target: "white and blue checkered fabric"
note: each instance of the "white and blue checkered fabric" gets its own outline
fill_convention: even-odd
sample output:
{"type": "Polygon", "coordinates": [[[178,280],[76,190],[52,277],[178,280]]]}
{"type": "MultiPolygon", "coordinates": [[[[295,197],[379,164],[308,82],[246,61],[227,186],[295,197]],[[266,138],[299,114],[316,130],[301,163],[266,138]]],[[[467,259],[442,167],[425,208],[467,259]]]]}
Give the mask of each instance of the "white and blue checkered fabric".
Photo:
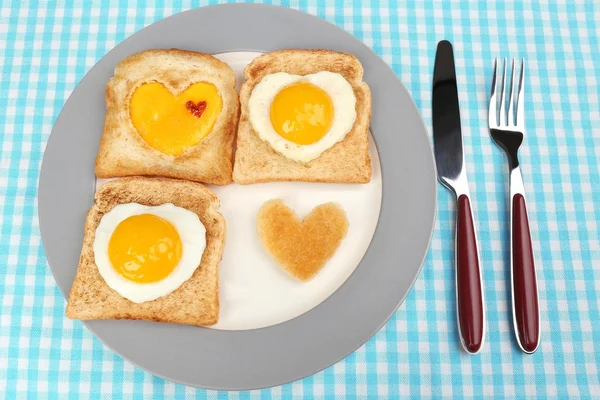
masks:
{"type": "Polygon", "coordinates": [[[40,239],[36,193],[41,160],[53,123],[70,93],[88,70],[114,46],[139,29],[165,17],[208,2],[177,4],[160,0],[114,1],[106,5],[2,1],[0,24],[0,398],[160,398],[164,397],[269,399],[286,398],[442,397],[453,398],[600,398],[600,102],[600,6],[592,0],[443,2],[431,1],[408,5],[392,0],[355,2],[298,0],[274,3],[303,10],[336,24],[361,39],[391,66],[412,95],[429,129],[431,126],[431,83],[436,43],[445,37],[454,43],[467,165],[480,243],[489,327],[487,343],[481,355],[469,356],[459,350],[456,324],[453,255],[454,202],[449,192],[440,187],[436,228],[423,271],[403,305],[379,333],[346,359],[309,378],[279,387],[252,392],[220,393],[177,385],[144,372],[107,349],[78,322],[65,318],[65,302],[49,272],[40,239]],[[525,355],[516,347],[511,322],[508,274],[507,170],[503,152],[492,143],[487,128],[487,107],[494,56],[525,57],[528,69],[525,97],[527,135],[520,154],[527,193],[538,271],[542,337],[540,349],[533,355],[525,355]]]}

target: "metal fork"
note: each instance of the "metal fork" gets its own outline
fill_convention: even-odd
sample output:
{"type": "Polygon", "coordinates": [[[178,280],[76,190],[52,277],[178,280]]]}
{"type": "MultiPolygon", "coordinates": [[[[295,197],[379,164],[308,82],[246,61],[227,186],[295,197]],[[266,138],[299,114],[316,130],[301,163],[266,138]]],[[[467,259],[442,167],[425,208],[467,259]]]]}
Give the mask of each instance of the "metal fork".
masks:
{"type": "Polygon", "coordinates": [[[494,63],[494,72],[489,109],[489,127],[492,138],[506,153],[508,158],[510,178],[510,192],[509,205],[510,209],[511,283],[513,318],[513,323],[518,344],[525,353],[534,353],[540,344],[540,327],[539,306],[535,267],[523,182],[518,159],[518,150],[523,141],[525,132],[524,109],[524,96],[523,98],[525,61],[522,60],[516,100],[515,96],[515,62],[513,58],[508,106],[506,111],[505,100],[506,74],[507,62],[505,57],[503,65],[502,82],[499,103],[499,115],[497,96],[497,76],[498,58],[494,63]]]}

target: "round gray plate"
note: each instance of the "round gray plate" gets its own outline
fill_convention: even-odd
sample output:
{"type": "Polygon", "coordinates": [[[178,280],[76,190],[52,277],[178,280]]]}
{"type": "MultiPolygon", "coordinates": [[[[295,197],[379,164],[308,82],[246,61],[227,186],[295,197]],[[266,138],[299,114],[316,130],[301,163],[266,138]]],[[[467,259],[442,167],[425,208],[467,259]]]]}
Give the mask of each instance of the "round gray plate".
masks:
{"type": "Polygon", "coordinates": [[[425,126],[407,91],[384,61],[358,40],[339,28],[320,19],[294,10],[264,5],[235,4],[199,8],[161,20],[133,35],[111,51],[92,68],[70,96],[56,122],[44,155],[39,184],[39,214],[42,239],[50,267],[63,294],[67,297],[75,275],[82,243],[85,214],[94,201],[94,163],[103,128],[105,86],[116,64],[126,56],[145,49],[173,47],[211,53],[244,50],[262,52],[286,48],[325,48],[352,53],[360,59],[365,71],[364,79],[372,89],[373,103],[371,129],[378,148],[383,173],[383,195],[379,223],[371,244],[361,263],[347,281],[328,299],[312,310],[290,321],[266,328],[244,331],[223,331],[188,326],[138,321],[92,321],[84,323],[104,344],[129,361],[154,374],[176,382],[207,388],[236,390],[269,387],[300,379],[328,367],[357,349],[381,328],[405,298],[418,274],[427,251],[434,223],[436,199],[436,183],[434,162],[425,126]]]}

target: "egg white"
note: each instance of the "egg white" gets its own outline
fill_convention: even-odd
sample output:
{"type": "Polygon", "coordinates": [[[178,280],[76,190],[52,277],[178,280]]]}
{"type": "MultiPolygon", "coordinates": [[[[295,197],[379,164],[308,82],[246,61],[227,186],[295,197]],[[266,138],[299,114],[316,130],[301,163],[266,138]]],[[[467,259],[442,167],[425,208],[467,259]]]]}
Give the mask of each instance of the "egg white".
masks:
{"type": "Polygon", "coordinates": [[[188,210],[169,203],[158,206],[147,206],[135,203],[117,205],[103,216],[96,230],[93,247],[94,251],[95,262],[101,275],[109,286],[123,297],[135,303],[141,303],[153,300],[171,293],[189,279],[199,265],[206,245],[206,229],[196,214],[188,210]],[[169,275],[161,281],[150,283],[136,283],[125,278],[114,269],[110,260],[108,252],[109,241],[118,224],[129,217],[141,214],[151,214],[162,218],[168,221],[176,228],[182,243],[182,254],[179,263],[169,275]]]}
{"type": "Polygon", "coordinates": [[[317,158],[325,151],[337,143],[343,140],[354,124],[356,117],[356,98],[351,85],[342,75],[326,71],[322,71],[317,73],[303,76],[290,74],[282,72],[266,75],[253,89],[248,102],[249,119],[253,128],[261,138],[272,146],[274,150],[288,158],[301,162],[308,162],[317,158]],[[306,81],[320,88],[326,92],[333,103],[334,115],[330,130],[317,142],[306,145],[300,145],[287,140],[280,136],[273,127],[270,118],[270,110],[273,99],[283,88],[299,81],[306,81]]]}

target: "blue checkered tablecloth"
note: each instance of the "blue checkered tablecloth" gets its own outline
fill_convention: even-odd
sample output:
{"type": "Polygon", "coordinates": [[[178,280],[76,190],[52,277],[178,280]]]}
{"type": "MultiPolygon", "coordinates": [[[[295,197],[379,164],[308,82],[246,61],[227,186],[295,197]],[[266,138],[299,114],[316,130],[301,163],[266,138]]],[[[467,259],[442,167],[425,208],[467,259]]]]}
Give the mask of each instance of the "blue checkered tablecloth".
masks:
{"type": "Polygon", "coordinates": [[[349,31],[377,52],[394,70],[413,96],[431,132],[431,83],[436,42],[449,38],[455,47],[466,157],[481,248],[488,321],[488,340],[482,354],[470,357],[459,350],[456,328],[453,253],[454,202],[449,192],[439,187],[437,224],[423,271],[403,305],[379,333],[349,357],[312,377],[279,387],[252,392],[220,393],[181,386],[150,375],[108,350],[78,322],[65,318],[65,303],[48,268],[41,243],[37,213],[37,184],[43,152],[54,122],[69,94],[88,70],[113,47],[139,29],[165,17],[208,2],[176,4],[160,0],[117,1],[105,4],[28,3],[16,0],[1,2],[0,22],[0,398],[108,398],[132,397],[267,398],[415,397],[480,398],[501,397],[600,398],[600,102],[600,5],[591,1],[539,1],[423,2],[408,5],[394,0],[353,2],[300,0],[280,3],[321,17],[349,31]],[[532,356],[518,351],[513,336],[509,301],[506,192],[507,170],[503,153],[492,143],[487,130],[487,104],[494,56],[525,57],[527,61],[527,138],[520,154],[529,201],[530,218],[538,270],[542,336],[541,348],[532,356]]]}

